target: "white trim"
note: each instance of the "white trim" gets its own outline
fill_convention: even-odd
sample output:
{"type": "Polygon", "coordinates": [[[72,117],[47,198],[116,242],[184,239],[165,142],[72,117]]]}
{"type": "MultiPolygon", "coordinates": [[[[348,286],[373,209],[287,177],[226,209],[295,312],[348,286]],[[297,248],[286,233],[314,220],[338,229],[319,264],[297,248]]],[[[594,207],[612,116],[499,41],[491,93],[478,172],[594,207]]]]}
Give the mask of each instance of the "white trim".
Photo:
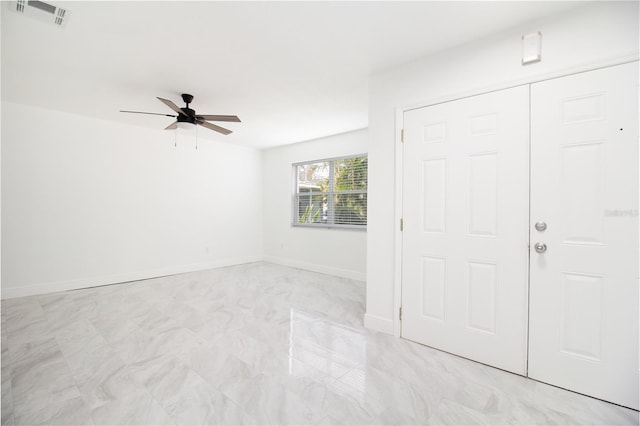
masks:
{"type": "MultiPolygon", "coordinates": [[[[336,230],[334,229],[349,230],[367,232],[367,225],[353,225],[337,224],[315,223],[292,223],[290,227],[297,228],[308,228],[327,229],[336,230]]],[[[296,207],[294,201],[294,208],[296,207]]]]}
{"type": "Polygon", "coordinates": [[[293,167],[318,163],[325,162],[334,162],[339,160],[355,158],[364,157],[368,157],[368,153],[359,153],[361,154],[356,154],[340,156],[327,158],[323,158],[314,160],[309,160],[295,163],[291,163],[293,167]]]}
{"type": "Polygon", "coordinates": [[[394,334],[394,321],[381,317],[365,313],[364,320],[364,327],[372,330],[388,334],[394,334]]]}
{"type": "Polygon", "coordinates": [[[264,256],[263,261],[295,268],[341,277],[361,281],[366,281],[366,273],[351,270],[336,268],[324,265],[303,262],[270,256],[264,256]]]}
{"type": "MultiPolygon", "coordinates": [[[[395,157],[395,168],[396,172],[395,181],[395,221],[394,244],[394,312],[399,312],[402,302],[402,252],[403,234],[399,227],[400,221],[403,216],[403,152],[404,142],[402,141],[404,125],[404,111],[400,109],[396,108],[395,157]]],[[[396,336],[401,337],[401,322],[398,316],[392,315],[392,333],[396,336]]]]}
{"type": "Polygon", "coordinates": [[[637,51],[623,56],[580,65],[518,79],[510,80],[504,82],[453,93],[397,107],[396,109],[403,112],[452,101],[524,85],[532,84],[544,81],[595,70],[623,64],[640,60],[637,51]]]}
{"type": "Polygon", "coordinates": [[[128,273],[70,280],[35,284],[25,286],[7,287],[3,287],[1,291],[1,299],[7,299],[44,294],[56,292],[74,290],[134,281],[210,269],[262,261],[262,256],[252,256],[250,257],[223,259],[213,261],[170,267],[153,270],[132,272],[128,273]]]}

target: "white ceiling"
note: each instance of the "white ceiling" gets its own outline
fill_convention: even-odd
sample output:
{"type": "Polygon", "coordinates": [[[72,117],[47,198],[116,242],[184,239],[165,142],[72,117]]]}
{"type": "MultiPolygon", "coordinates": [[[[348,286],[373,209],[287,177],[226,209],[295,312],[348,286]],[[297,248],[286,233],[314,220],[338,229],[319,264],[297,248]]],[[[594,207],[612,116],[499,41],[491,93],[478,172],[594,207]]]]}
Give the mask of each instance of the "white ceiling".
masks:
{"type": "Polygon", "coordinates": [[[581,2],[540,1],[410,2],[168,2],[65,2],[50,0],[51,4],[67,8],[71,14],[65,29],[9,11],[5,2],[1,5],[2,67],[2,99],[153,128],[162,128],[171,123],[170,117],[118,113],[120,109],[166,113],[172,112],[157,100],[156,96],[167,98],[184,107],[179,93],[192,93],[195,97],[191,106],[200,114],[237,114],[243,123],[218,123],[233,130],[233,134],[225,136],[210,132],[210,138],[261,148],[297,142],[366,127],[368,118],[367,81],[370,74],[533,20],[578,6],[581,2]]]}

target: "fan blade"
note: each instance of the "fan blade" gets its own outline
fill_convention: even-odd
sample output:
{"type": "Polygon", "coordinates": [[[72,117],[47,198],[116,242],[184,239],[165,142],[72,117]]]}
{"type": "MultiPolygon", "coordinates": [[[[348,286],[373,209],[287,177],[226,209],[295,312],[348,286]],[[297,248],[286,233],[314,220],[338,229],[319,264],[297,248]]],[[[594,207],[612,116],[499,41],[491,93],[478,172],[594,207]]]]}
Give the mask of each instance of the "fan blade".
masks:
{"type": "Polygon", "coordinates": [[[158,113],[142,112],[136,111],[128,111],[122,110],[119,112],[128,113],[146,114],[151,115],[159,115],[163,116],[176,117],[175,115],[164,114],[158,113]]]}
{"type": "Polygon", "coordinates": [[[183,115],[188,117],[189,116],[176,105],[176,104],[169,100],[158,97],[156,98],[158,99],[170,108],[179,114],[183,115]]]}
{"type": "Polygon", "coordinates": [[[173,123],[165,128],[165,130],[170,130],[178,128],[177,127],[177,123],[178,123],[177,121],[173,123]]]}
{"type": "Polygon", "coordinates": [[[210,129],[225,135],[232,133],[232,131],[221,127],[201,120],[197,120],[196,123],[210,129]]]}
{"type": "Polygon", "coordinates": [[[200,120],[213,121],[234,122],[241,122],[241,121],[238,116],[232,115],[197,115],[196,118],[200,120]]]}

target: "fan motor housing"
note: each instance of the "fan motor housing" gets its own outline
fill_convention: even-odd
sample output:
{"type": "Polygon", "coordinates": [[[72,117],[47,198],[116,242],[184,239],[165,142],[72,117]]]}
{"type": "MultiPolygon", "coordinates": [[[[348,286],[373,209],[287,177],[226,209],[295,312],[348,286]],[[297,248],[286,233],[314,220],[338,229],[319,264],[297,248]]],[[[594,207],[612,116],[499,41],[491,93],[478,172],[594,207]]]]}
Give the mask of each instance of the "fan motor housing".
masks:
{"type": "Polygon", "coordinates": [[[179,108],[187,115],[179,114],[177,116],[177,122],[185,122],[193,124],[196,124],[195,112],[193,109],[187,108],[179,108]]]}

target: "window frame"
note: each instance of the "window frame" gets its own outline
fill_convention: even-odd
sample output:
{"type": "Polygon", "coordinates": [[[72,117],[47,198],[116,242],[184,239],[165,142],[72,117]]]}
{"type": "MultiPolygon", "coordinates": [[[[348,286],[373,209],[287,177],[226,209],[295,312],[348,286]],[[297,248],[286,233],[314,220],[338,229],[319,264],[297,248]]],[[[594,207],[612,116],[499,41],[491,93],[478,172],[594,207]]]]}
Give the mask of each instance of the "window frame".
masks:
{"type": "Polygon", "coordinates": [[[367,231],[367,224],[362,225],[352,224],[341,224],[329,223],[334,220],[335,208],[334,197],[331,195],[340,194],[366,194],[368,203],[368,172],[367,175],[367,186],[366,190],[335,191],[335,162],[347,159],[366,157],[368,165],[368,153],[357,154],[318,159],[294,163],[292,165],[291,172],[293,177],[292,182],[293,186],[292,191],[291,227],[335,229],[341,229],[363,231],[367,231]],[[320,163],[329,162],[329,191],[316,193],[319,194],[328,194],[327,201],[328,206],[327,211],[327,223],[302,223],[298,222],[299,215],[298,192],[298,166],[320,163]]]}

